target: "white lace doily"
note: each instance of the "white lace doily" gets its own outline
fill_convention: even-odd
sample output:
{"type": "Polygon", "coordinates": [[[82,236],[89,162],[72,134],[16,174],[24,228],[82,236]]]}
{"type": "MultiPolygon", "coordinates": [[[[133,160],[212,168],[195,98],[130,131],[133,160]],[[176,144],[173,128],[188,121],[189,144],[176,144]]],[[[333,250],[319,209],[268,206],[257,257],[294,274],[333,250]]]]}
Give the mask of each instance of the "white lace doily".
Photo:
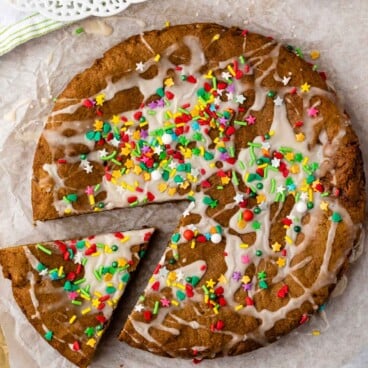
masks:
{"type": "Polygon", "coordinates": [[[82,19],[92,15],[97,16],[110,16],[118,13],[127,8],[131,4],[143,2],[147,0],[9,0],[11,4],[20,10],[38,12],[51,19],[61,21],[73,21],[82,19]]]}

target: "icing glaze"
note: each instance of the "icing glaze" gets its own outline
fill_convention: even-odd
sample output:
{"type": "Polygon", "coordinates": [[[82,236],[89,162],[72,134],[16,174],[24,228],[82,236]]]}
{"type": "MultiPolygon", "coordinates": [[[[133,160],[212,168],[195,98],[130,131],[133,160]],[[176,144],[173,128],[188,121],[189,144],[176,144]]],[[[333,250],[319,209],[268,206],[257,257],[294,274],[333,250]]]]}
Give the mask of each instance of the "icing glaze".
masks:
{"type": "MultiPolygon", "coordinates": [[[[193,320],[186,321],[175,313],[182,308],[195,308],[199,304],[207,306],[209,315],[215,319],[222,307],[229,308],[239,315],[252,317],[259,322],[257,329],[246,334],[239,334],[222,327],[214,332],[231,337],[222,352],[226,353],[243,341],[251,340],[263,345],[268,342],[267,333],[291,312],[309,303],[315,311],[319,308],[313,296],[318,291],[337,282],[336,274],[348,254],[343,254],[331,271],[330,264],[337,227],[345,226],[347,242],[353,244],[360,227],[353,223],[346,209],[340,205],[339,200],[325,189],[320,180],[331,171],[331,184],[336,185],[335,172],[331,169],[334,155],[346,133],[343,123],[332,140],[324,130],[317,133],[315,128],[324,118],[320,110],[324,99],[335,103],[335,94],[305,83],[300,87],[292,85],[293,75],[281,76],[277,73],[281,45],[273,40],[254,50],[246,52],[246,36],[239,56],[220,62],[204,75],[198,71],[208,63],[199,40],[192,36],[183,37],[183,42],[191,54],[190,64],[174,65],[169,58],[180,46],[173,44],[159,56],[143,36],[139,38],[153,57],[137,64],[137,68],[116,81],[106,79],[106,88],[82,101],[72,101],[68,106],[53,112],[50,120],[60,124],[44,135],[52,152],[71,143],[85,144],[91,150],[81,161],[81,167],[100,165],[106,161],[105,172],[98,186],[86,188],[91,208],[81,211],[73,207],[73,202],[54,198],[54,207],[60,216],[71,214],[175,200],[187,199],[191,202],[182,216],[198,215],[199,221],[179,226],[147,286],[129,321],[140,338],[129,336],[138,344],[151,343],[147,349],[175,356],[178,352],[165,348],[152,334],[152,327],[176,336],[181,332],[167,323],[171,319],[194,330],[210,328],[193,320]],[[141,108],[133,111],[125,111],[106,122],[101,120],[82,122],[88,130],[85,135],[78,122],[61,120],[62,114],[72,114],[84,106],[92,108],[112,99],[119,92],[136,86],[143,96],[141,108]],[[219,247],[219,252],[223,253],[226,270],[217,281],[206,276],[206,262],[200,258],[188,265],[180,250],[189,243],[194,250],[198,242],[208,242],[209,247],[219,247]],[[330,220],[321,266],[311,286],[304,285],[297,275],[315,262],[312,256],[300,257],[313,242],[315,229],[326,219],[330,220]],[[287,277],[302,290],[299,296],[288,298],[286,303],[275,311],[257,307],[257,296],[277,284],[286,284],[287,277]],[[235,148],[235,137],[239,131],[257,123],[257,116],[268,104],[272,105],[273,116],[269,131],[240,147],[235,148]],[[233,187],[236,194],[232,201],[216,209],[218,200],[210,197],[211,181],[216,176],[220,178],[219,191],[228,185],[233,187]],[[290,212],[281,220],[286,231],[282,242],[270,242],[273,228],[287,200],[293,201],[290,212]],[[302,100],[302,129],[297,131],[289,119],[288,108],[293,107],[293,94],[302,100]],[[157,74],[149,80],[138,77],[153,65],[158,65],[157,74]],[[270,77],[283,85],[270,92],[262,83],[270,77]],[[220,225],[216,217],[229,210],[233,213],[227,225],[220,225]],[[209,298],[217,290],[222,289],[220,297],[227,302],[225,307],[209,298]],[[265,270],[260,270],[265,261],[276,269],[274,276],[268,277],[265,270]],[[158,295],[162,297],[153,310],[145,301],[158,295]],[[77,133],[70,138],[60,138],[66,128],[76,129],[77,133]],[[245,110],[243,106],[250,92],[254,92],[254,101],[245,110]],[[236,296],[241,291],[246,292],[247,302],[240,303],[236,296]],[[105,150],[97,156],[95,144],[101,140],[105,150]],[[254,83],[245,82],[242,78],[257,73],[254,83]],[[242,236],[255,235],[252,244],[244,243],[242,236]],[[175,264],[171,271],[166,267],[170,253],[175,264]],[[93,198],[100,193],[106,194],[100,205],[93,198]],[[251,264],[258,272],[248,275],[251,264]],[[163,296],[166,289],[170,289],[170,297],[163,296]],[[209,132],[210,128],[216,131],[215,139],[209,132]],[[169,71],[176,71],[175,77],[169,77],[169,71]],[[257,201],[255,205],[247,205],[253,198],[257,201]],[[274,204],[278,207],[270,218],[274,204]],[[210,217],[208,210],[214,210],[210,217]]],[[[55,189],[66,187],[65,178],[59,174],[58,163],[52,162],[43,167],[53,180],[55,189]]],[[[207,347],[196,345],[187,348],[205,356],[207,347]]],[[[66,164],[79,162],[64,149],[66,164]]],[[[84,196],[82,190],[75,195],[84,196]]]]}

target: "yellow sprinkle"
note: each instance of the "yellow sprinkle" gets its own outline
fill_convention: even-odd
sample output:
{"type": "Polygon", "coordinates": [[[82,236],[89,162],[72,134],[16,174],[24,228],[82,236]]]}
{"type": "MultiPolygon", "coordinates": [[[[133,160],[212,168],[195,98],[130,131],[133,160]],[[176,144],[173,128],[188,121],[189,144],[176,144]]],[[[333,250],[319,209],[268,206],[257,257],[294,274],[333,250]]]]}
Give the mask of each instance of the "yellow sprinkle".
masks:
{"type": "Polygon", "coordinates": [[[313,190],[310,188],[309,187],[308,196],[310,198],[308,198],[310,202],[313,202],[313,190]]]}
{"type": "Polygon", "coordinates": [[[102,330],[96,332],[97,336],[101,336],[102,335],[104,331],[102,330]]]}
{"type": "Polygon", "coordinates": [[[285,266],[286,264],[286,260],[283,258],[279,257],[277,261],[276,260],[277,265],[281,268],[285,266]]]}
{"type": "Polygon", "coordinates": [[[300,169],[298,165],[296,164],[295,164],[291,166],[290,171],[291,173],[296,174],[300,172],[300,169]]]}
{"type": "Polygon", "coordinates": [[[87,341],[87,345],[93,348],[94,348],[96,344],[96,340],[93,338],[92,338],[87,341]]]}
{"type": "Polygon", "coordinates": [[[204,302],[207,304],[209,300],[209,297],[206,293],[204,297],[204,302]]]}
{"type": "Polygon", "coordinates": [[[95,308],[99,308],[98,307],[100,304],[99,300],[95,298],[91,300],[93,301],[91,302],[93,307],[95,308]]]}
{"type": "Polygon", "coordinates": [[[98,106],[102,106],[105,100],[105,96],[104,94],[101,94],[97,95],[95,99],[96,101],[96,105],[98,106]]]}
{"type": "Polygon", "coordinates": [[[271,245],[273,246],[271,246],[273,251],[275,252],[279,252],[281,249],[281,244],[280,244],[277,242],[276,242],[271,245]]]}
{"type": "Polygon", "coordinates": [[[309,92],[310,90],[311,85],[306,82],[304,84],[300,86],[302,92],[309,92]]]}
{"type": "Polygon", "coordinates": [[[69,207],[65,209],[64,212],[66,214],[71,214],[72,213],[72,209],[73,208],[69,207]]]}
{"type": "Polygon", "coordinates": [[[180,289],[183,290],[185,290],[185,286],[182,284],[178,283],[177,282],[175,286],[180,289]]]}
{"type": "Polygon", "coordinates": [[[319,330],[313,330],[312,333],[313,336],[319,336],[321,334],[319,330]]]}
{"type": "Polygon", "coordinates": [[[317,50],[312,50],[310,51],[310,55],[313,61],[314,60],[315,60],[319,58],[320,56],[320,52],[317,50]]]}
{"type": "Polygon", "coordinates": [[[97,297],[98,298],[99,298],[103,295],[99,292],[97,291],[95,291],[93,295],[97,297]]]}
{"type": "Polygon", "coordinates": [[[238,304],[240,305],[235,306],[234,310],[235,308],[235,311],[239,311],[239,310],[243,309],[243,305],[242,304],[238,304]]]}
{"type": "Polygon", "coordinates": [[[213,310],[216,315],[219,313],[217,308],[215,307],[214,306],[213,310]]]}
{"type": "Polygon", "coordinates": [[[228,65],[227,68],[232,75],[235,76],[236,74],[234,70],[231,65],[228,65]]]}
{"type": "Polygon", "coordinates": [[[208,165],[212,168],[214,168],[216,166],[214,162],[212,162],[208,165]]]}
{"type": "Polygon", "coordinates": [[[59,270],[58,271],[58,275],[60,278],[63,274],[63,266],[60,266],[59,270]]]}
{"type": "Polygon", "coordinates": [[[90,312],[91,310],[91,308],[87,307],[89,308],[84,308],[86,309],[82,310],[82,315],[84,315],[90,312]]]}
{"type": "Polygon", "coordinates": [[[87,295],[82,293],[80,294],[81,298],[82,298],[88,301],[92,299],[87,295]]]}
{"type": "Polygon", "coordinates": [[[107,303],[110,307],[113,307],[114,304],[112,300],[108,300],[107,303]]]}
{"type": "Polygon", "coordinates": [[[175,187],[170,187],[167,191],[167,192],[170,196],[174,196],[177,190],[175,187]]]}
{"type": "Polygon", "coordinates": [[[220,38],[220,34],[215,34],[212,39],[212,42],[218,40],[220,38]]]}
{"type": "Polygon", "coordinates": [[[130,238],[130,236],[126,235],[121,239],[120,238],[120,242],[123,243],[127,242],[130,238]]]}
{"type": "Polygon", "coordinates": [[[111,281],[112,279],[112,274],[108,273],[107,272],[104,276],[104,281],[107,282],[111,281]]]}
{"type": "Polygon", "coordinates": [[[118,124],[120,121],[120,117],[117,115],[113,115],[112,119],[111,120],[112,123],[114,124],[118,124]]]}
{"type": "Polygon", "coordinates": [[[160,183],[158,186],[158,188],[161,193],[165,192],[168,186],[166,183],[160,183]]]}
{"type": "Polygon", "coordinates": [[[227,281],[226,277],[222,274],[221,275],[218,279],[218,282],[220,282],[224,284],[228,283],[227,282],[227,281]]]}
{"type": "Polygon", "coordinates": [[[170,21],[166,20],[168,21],[165,21],[165,27],[170,27],[170,21]]]}
{"type": "Polygon", "coordinates": [[[195,242],[196,241],[192,240],[191,245],[191,249],[194,249],[195,247],[195,242]]]}
{"type": "Polygon", "coordinates": [[[171,271],[170,273],[169,271],[167,278],[171,281],[175,281],[177,278],[176,272],[175,271],[171,271]]]}
{"type": "Polygon", "coordinates": [[[204,76],[206,79],[212,79],[213,75],[213,71],[211,70],[207,71],[209,72],[204,76]]]}
{"type": "Polygon", "coordinates": [[[245,249],[249,247],[249,244],[245,243],[241,243],[240,246],[240,248],[245,249]]]}
{"type": "Polygon", "coordinates": [[[157,54],[154,58],[154,59],[157,63],[159,61],[161,57],[160,54],[157,54]]]}
{"type": "Polygon", "coordinates": [[[327,211],[329,206],[328,202],[324,201],[323,200],[320,204],[320,209],[321,209],[325,211],[327,211]]]}
{"type": "Polygon", "coordinates": [[[172,301],[171,299],[171,304],[177,306],[179,305],[179,302],[173,299],[172,301]]]}
{"type": "Polygon", "coordinates": [[[309,157],[304,157],[303,162],[302,160],[302,165],[306,165],[308,163],[309,159],[309,157]]]}
{"type": "Polygon", "coordinates": [[[241,280],[244,284],[246,284],[250,283],[251,280],[249,276],[248,275],[244,275],[241,280]]]}
{"type": "Polygon", "coordinates": [[[285,240],[288,244],[292,244],[293,241],[292,240],[289,236],[286,235],[284,239],[285,239],[285,240]]]}
{"type": "Polygon", "coordinates": [[[296,141],[299,142],[303,142],[305,139],[305,135],[303,133],[299,133],[295,135],[296,141]]]}
{"type": "Polygon", "coordinates": [[[90,205],[94,205],[95,204],[95,200],[94,195],[90,194],[89,196],[88,194],[88,197],[90,205]]]}
{"type": "Polygon", "coordinates": [[[237,225],[239,229],[243,229],[245,228],[247,224],[245,220],[244,222],[244,219],[240,218],[242,219],[238,220],[237,225]]]}
{"type": "Polygon", "coordinates": [[[101,252],[99,251],[97,251],[92,254],[90,255],[93,257],[97,257],[101,255],[101,252]]]}
{"type": "Polygon", "coordinates": [[[270,130],[269,133],[270,136],[272,136],[276,133],[275,132],[274,130],[270,130]]]}
{"type": "Polygon", "coordinates": [[[73,324],[77,318],[76,314],[75,316],[74,314],[69,320],[69,324],[73,324]]]}
{"type": "Polygon", "coordinates": [[[174,85],[174,82],[172,78],[167,78],[164,82],[164,83],[166,87],[170,87],[174,85]]]}

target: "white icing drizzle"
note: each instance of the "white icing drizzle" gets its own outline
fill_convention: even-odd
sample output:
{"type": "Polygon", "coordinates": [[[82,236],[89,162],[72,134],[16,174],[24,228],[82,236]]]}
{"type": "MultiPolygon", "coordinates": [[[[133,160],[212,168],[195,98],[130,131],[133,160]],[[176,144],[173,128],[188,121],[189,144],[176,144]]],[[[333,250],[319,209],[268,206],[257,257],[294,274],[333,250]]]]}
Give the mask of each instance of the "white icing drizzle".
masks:
{"type": "MultiPolygon", "coordinates": [[[[312,295],[322,288],[336,283],[336,273],[341,266],[347,254],[335,263],[335,268],[330,270],[330,261],[338,222],[331,222],[324,250],[323,259],[319,272],[313,285],[308,288],[297,278],[297,272],[316,260],[309,256],[292,265],[294,258],[303,252],[313,240],[315,230],[326,217],[320,206],[326,201],[330,210],[339,213],[343,224],[349,232],[346,241],[352,243],[360,225],[354,225],[348,213],[335,198],[322,197],[320,193],[313,193],[314,208],[309,210],[310,221],[302,227],[304,238],[299,244],[295,245],[297,235],[290,225],[285,231],[291,243],[287,247],[287,263],[277,269],[277,274],[269,282],[275,283],[282,282],[288,274],[304,291],[300,296],[292,298],[282,307],[275,311],[265,309],[259,310],[253,305],[236,309],[237,313],[262,320],[258,329],[245,335],[233,333],[225,328],[217,333],[231,336],[231,340],[222,352],[226,353],[239,342],[250,339],[262,344],[267,344],[266,332],[274,327],[276,321],[286,318],[288,314],[308,301],[314,309],[318,308],[312,295]]],[[[270,193],[273,180],[279,179],[281,175],[279,171],[270,171],[263,181],[263,188],[257,192],[267,196],[260,206],[263,210],[256,216],[262,231],[256,231],[248,225],[241,229],[237,224],[238,216],[242,214],[241,207],[230,219],[229,226],[222,228],[222,239],[226,239],[225,252],[226,271],[223,276],[226,281],[219,280],[215,286],[223,286],[228,308],[236,308],[239,304],[233,297],[241,286],[241,282],[233,280],[234,273],[245,274],[249,263],[242,260],[246,257],[257,267],[263,258],[275,263],[274,259],[277,255],[271,248],[269,242],[271,228],[283,207],[281,201],[274,217],[270,220],[270,208],[275,198],[270,193]],[[241,247],[242,242],[239,236],[230,233],[231,228],[239,234],[249,234],[255,232],[256,240],[248,247],[241,247]],[[262,258],[253,256],[256,250],[262,252],[262,258]]],[[[321,103],[321,98],[311,104],[312,97],[320,96],[335,103],[335,94],[312,86],[308,93],[295,92],[303,99],[303,132],[306,138],[302,141],[297,141],[291,124],[288,119],[286,104],[290,104],[290,100],[287,96],[291,91],[293,86],[285,86],[277,90],[271,128],[275,133],[268,141],[274,151],[279,151],[284,145],[308,157],[310,163],[317,162],[321,164],[316,173],[317,177],[321,177],[331,170],[331,160],[346,132],[342,126],[332,141],[328,143],[326,132],[322,131],[318,137],[320,142],[310,147],[315,138],[314,127],[323,120],[323,116],[312,117],[306,112],[310,108],[317,108],[321,103]]],[[[252,66],[251,74],[255,69],[261,73],[254,81],[254,85],[245,85],[234,79],[233,84],[239,94],[251,89],[255,89],[255,102],[251,105],[244,116],[249,116],[251,111],[261,111],[265,105],[269,90],[261,84],[271,74],[276,81],[283,81],[276,71],[281,45],[272,41],[259,48],[243,54],[252,66]],[[267,48],[272,48],[267,55],[253,56],[258,52],[267,48]],[[272,63],[264,70],[260,69],[261,64],[269,59],[272,63]]],[[[203,235],[218,225],[214,218],[224,211],[239,207],[236,203],[229,203],[212,218],[206,215],[207,205],[203,202],[207,192],[203,190],[195,194],[195,203],[191,203],[183,215],[200,214],[200,221],[194,225],[182,226],[177,232],[182,236],[177,248],[173,253],[179,258],[178,267],[174,272],[182,277],[195,276],[203,280],[206,276],[203,261],[199,260],[188,265],[183,265],[184,260],[180,259],[180,244],[186,241],[183,237],[185,230],[194,229],[203,235]]],[[[177,45],[172,45],[161,56],[157,75],[150,80],[142,80],[136,70],[114,83],[108,80],[106,88],[99,92],[105,95],[106,100],[112,99],[117,92],[137,86],[143,96],[144,101],[162,86],[168,70],[175,67],[169,60],[169,55],[177,49],[177,45]]],[[[160,349],[160,343],[150,333],[150,328],[156,328],[177,336],[181,333],[178,329],[167,326],[169,316],[179,323],[193,329],[206,328],[195,321],[187,321],[175,315],[175,306],[171,306],[159,309],[155,317],[149,323],[137,321],[132,314],[129,319],[137,334],[160,349]]],[[[200,67],[206,64],[205,56],[198,40],[188,35],[182,41],[189,47],[192,56],[190,64],[182,66],[182,74],[192,75],[203,82],[203,77],[199,73],[200,67]]],[[[192,108],[198,99],[195,93],[199,86],[178,81],[169,89],[175,97],[169,108],[174,112],[184,102],[188,102],[192,108]]],[[[103,177],[101,187],[107,194],[105,209],[128,206],[128,198],[131,193],[103,177]]],[[[132,186],[135,181],[142,190],[142,197],[149,191],[156,196],[155,202],[186,198],[178,194],[172,195],[160,192],[154,180],[146,181],[134,174],[124,176],[125,182],[132,186]]],[[[232,165],[217,157],[213,158],[223,162],[222,171],[234,170],[244,177],[248,170],[246,163],[251,162],[251,151],[249,147],[243,147],[238,154],[237,161],[232,165]]],[[[206,172],[201,175],[201,180],[206,180],[219,169],[209,166],[202,156],[193,156],[190,160],[193,169],[205,168],[206,172]]],[[[165,120],[164,109],[157,111],[154,116],[150,116],[148,132],[161,128],[165,120]]],[[[300,224],[304,215],[300,210],[300,203],[307,200],[296,201],[288,215],[294,224],[300,224]]],[[[51,134],[46,137],[51,147],[58,141],[62,144],[68,144],[72,141],[68,139],[59,141],[60,133],[64,125],[69,126],[70,122],[65,122],[51,134]]],[[[54,112],[53,117],[59,114],[73,114],[83,103],[79,102],[54,112]]],[[[56,187],[63,186],[63,180],[59,178],[54,163],[44,168],[55,179],[56,187]]],[[[297,188],[302,185],[306,174],[302,170],[292,176],[297,188]]],[[[256,287],[257,279],[256,274],[251,281],[254,285],[246,294],[252,298],[261,290],[256,287]]],[[[221,103],[221,109],[236,109],[237,103],[232,100],[221,103]]],[[[203,295],[198,287],[190,302],[201,302],[203,295]]],[[[87,141],[81,133],[73,137],[73,142],[87,144],[87,141]]],[[[221,61],[213,71],[225,68],[234,59],[221,61]]],[[[54,205],[61,215],[65,209],[65,205],[56,200],[54,205]]],[[[152,58],[143,63],[143,71],[147,70],[155,62],[152,58]]],[[[155,52],[141,34],[141,41],[154,56],[155,52]]],[[[172,248],[167,248],[158,266],[164,269],[166,254],[172,248]]],[[[208,147],[212,142],[208,135],[203,136],[203,146],[208,147]]],[[[134,111],[124,112],[124,116],[129,120],[133,120],[134,111]]],[[[187,347],[200,352],[207,350],[205,346],[187,347]]],[[[180,289],[174,283],[170,283],[174,295],[180,289]]],[[[145,290],[147,296],[153,291],[151,282],[145,290]]],[[[262,144],[262,137],[256,137],[252,143],[262,144]]],[[[145,106],[141,110],[144,116],[148,114],[149,107],[145,106]]],[[[160,279],[159,291],[166,286],[160,279]]],[[[131,336],[136,343],[142,343],[141,339],[131,336]]],[[[167,354],[175,356],[175,351],[166,350],[167,354]]],[[[153,279],[158,281],[160,276],[154,275],[153,279]]],[[[196,171],[192,170],[193,176],[199,176],[196,171]]],[[[246,41],[244,38],[243,49],[244,53],[246,41]]],[[[90,156],[94,161],[96,156],[90,156]]]]}

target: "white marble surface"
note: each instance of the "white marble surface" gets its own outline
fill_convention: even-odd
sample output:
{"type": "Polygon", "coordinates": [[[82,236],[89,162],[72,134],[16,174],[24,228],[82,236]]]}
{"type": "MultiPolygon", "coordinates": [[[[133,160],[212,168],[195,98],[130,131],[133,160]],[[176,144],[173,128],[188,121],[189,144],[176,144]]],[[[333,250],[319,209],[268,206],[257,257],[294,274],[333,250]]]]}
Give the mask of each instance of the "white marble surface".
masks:
{"type": "MultiPolygon", "coordinates": [[[[334,83],[360,137],[363,154],[368,163],[368,112],[367,108],[368,78],[366,47],[368,36],[368,2],[363,0],[340,1],[260,0],[185,0],[151,0],[132,7],[119,16],[104,20],[115,29],[110,36],[83,34],[77,36],[74,32],[78,26],[74,25],[23,45],[0,59],[0,247],[29,242],[77,236],[93,232],[124,230],[145,225],[157,226],[159,230],[148,256],[128,291],[126,301],[102,343],[92,367],[156,368],[191,367],[193,363],[157,357],[131,348],[115,339],[119,329],[153,269],[180,215],[187,204],[152,206],[66,219],[33,226],[30,205],[30,184],[32,157],[45,117],[52,107],[52,97],[57,95],[73,75],[82,70],[111,46],[130,35],[152,28],[162,28],[168,19],[172,24],[201,21],[210,21],[247,28],[270,35],[302,48],[306,53],[314,48],[321,52],[321,57],[317,62],[334,83]],[[164,225],[160,217],[166,218],[164,225]]],[[[368,366],[368,258],[364,255],[350,268],[348,287],[343,295],[330,301],[326,309],[330,327],[325,330],[325,322],[318,318],[276,343],[247,355],[202,362],[200,367],[236,367],[245,366],[254,368],[279,367],[355,368],[368,366]],[[313,328],[319,328],[324,331],[318,337],[310,335],[313,328]]],[[[0,281],[1,296],[0,301],[1,322],[10,346],[11,368],[66,367],[72,366],[50,349],[25,321],[23,317],[5,297],[10,291],[8,282],[0,281]]]]}

